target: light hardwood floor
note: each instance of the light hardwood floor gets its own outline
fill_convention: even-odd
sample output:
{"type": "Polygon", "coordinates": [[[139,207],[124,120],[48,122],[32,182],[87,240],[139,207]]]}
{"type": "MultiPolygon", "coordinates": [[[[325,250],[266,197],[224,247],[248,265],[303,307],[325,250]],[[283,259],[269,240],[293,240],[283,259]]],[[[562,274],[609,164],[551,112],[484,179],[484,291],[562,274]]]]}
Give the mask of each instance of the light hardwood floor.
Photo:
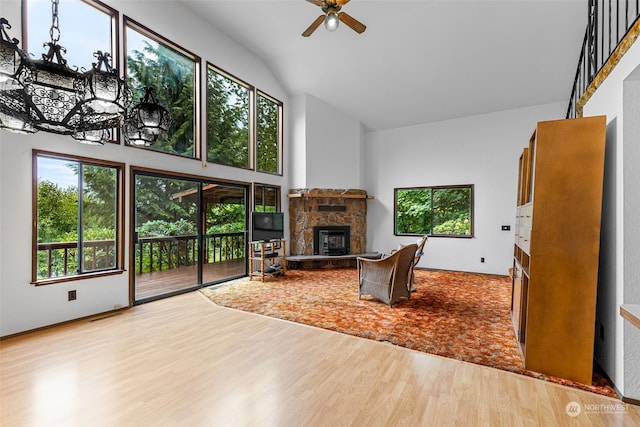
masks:
{"type": "Polygon", "coordinates": [[[197,291],[139,306],[99,320],[84,320],[0,341],[0,425],[5,426],[417,426],[640,426],[640,408],[616,400],[515,374],[425,354],[377,342],[215,306],[197,291]]]}

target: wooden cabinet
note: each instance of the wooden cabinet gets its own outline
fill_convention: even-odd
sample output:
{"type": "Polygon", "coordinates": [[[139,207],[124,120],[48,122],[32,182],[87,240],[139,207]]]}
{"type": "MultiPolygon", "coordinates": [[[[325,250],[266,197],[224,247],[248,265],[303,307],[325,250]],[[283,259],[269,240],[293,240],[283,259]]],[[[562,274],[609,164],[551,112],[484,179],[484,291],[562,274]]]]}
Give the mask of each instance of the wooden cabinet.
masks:
{"type": "Polygon", "coordinates": [[[275,275],[282,275],[286,273],[286,240],[272,240],[270,241],[254,241],[249,243],[249,279],[258,278],[263,281],[267,277],[275,275]]]}
{"type": "Polygon", "coordinates": [[[592,382],[596,295],[598,271],[606,121],[604,116],[540,122],[520,158],[519,169],[513,276],[512,317],[514,328],[523,356],[526,369],[587,384],[592,382]]]}

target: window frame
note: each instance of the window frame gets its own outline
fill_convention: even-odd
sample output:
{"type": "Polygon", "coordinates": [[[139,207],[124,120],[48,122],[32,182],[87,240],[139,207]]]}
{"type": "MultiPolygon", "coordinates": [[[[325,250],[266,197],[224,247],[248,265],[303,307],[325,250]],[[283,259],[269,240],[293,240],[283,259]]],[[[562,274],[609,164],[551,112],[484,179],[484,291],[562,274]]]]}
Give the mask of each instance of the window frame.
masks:
{"type": "MultiPolygon", "coordinates": [[[[393,224],[395,236],[418,236],[427,235],[431,237],[460,238],[474,238],[475,234],[474,204],[475,191],[474,184],[458,184],[454,185],[423,186],[417,187],[400,187],[394,188],[393,224]],[[431,230],[426,230],[422,233],[399,233],[397,221],[398,213],[398,191],[417,190],[430,190],[432,194],[431,200],[433,200],[433,190],[449,190],[451,189],[469,189],[470,191],[469,209],[470,223],[470,234],[449,234],[433,233],[433,223],[431,230]]],[[[431,213],[434,209],[433,203],[430,208],[431,213]]],[[[433,212],[431,217],[433,222],[433,212]]]]}
{"type": "Polygon", "coordinates": [[[275,193],[275,212],[281,212],[281,187],[279,186],[260,183],[253,183],[252,190],[253,197],[252,198],[252,211],[257,211],[258,206],[262,207],[262,212],[269,212],[265,209],[271,205],[267,205],[263,202],[266,200],[265,193],[266,190],[273,190],[275,193]],[[262,202],[259,206],[257,203],[258,193],[260,193],[262,202]]]}
{"type": "MultiPolygon", "coordinates": [[[[92,278],[124,273],[124,201],[125,185],[124,178],[125,164],[123,163],[68,154],[64,154],[34,149],[32,153],[32,271],[32,284],[38,286],[92,278]],[[112,168],[116,171],[116,188],[117,194],[115,198],[116,203],[115,214],[115,266],[111,268],[84,272],[52,278],[38,279],[38,190],[39,185],[38,159],[42,157],[80,163],[85,165],[112,168]]],[[[79,213],[78,224],[82,220],[79,213]]],[[[78,245],[81,238],[78,234],[78,245]]]]}
{"type": "Polygon", "coordinates": [[[205,130],[206,134],[205,141],[205,152],[203,156],[207,162],[247,170],[253,170],[256,164],[255,160],[256,144],[256,116],[257,112],[256,95],[256,88],[250,84],[208,61],[207,60],[206,67],[205,80],[206,84],[205,116],[205,130]],[[222,76],[241,86],[246,87],[249,97],[248,126],[247,155],[247,167],[233,165],[210,159],[209,156],[209,97],[209,72],[213,72],[222,76]]]}
{"type": "Polygon", "coordinates": [[[254,147],[254,170],[257,172],[282,176],[283,174],[283,166],[284,162],[283,155],[283,145],[284,137],[283,133],[284,125],[284,106],[283,102],[264,92],[256,88],[255,103],[254,101],[255,115],[255,121],[254,139],[253,143],[254,147]],[[278,164],[275,172],[260,170],[259,167],[258,157],[259,153],[258,146],[259,142],[258,138],[259,134],[259,114],[258,107],[259,97],[262,97],[276,104],[278,113],[278,123],[277,160],[278,164]]]}
{"type": "Polygon", "coordinates": [[[201,96],[201,82],[202,78],[201,67],[202,60],[199,56],[184,48],[126,15],[123,15],[123,27],[122,31],[124,40],[122,58],[125,79],[129,80],[127,32],[130,29],[159,44],[165,45],[165,47],[191,59],[194,65],[193,76],[193,110],[194,114],[193,121],[193,156],[155,149],[151,147],[129,145],[124,140],[125,146],[189,159],[202,160],[202,138],[201,117],[202,113],[201,96]]]}

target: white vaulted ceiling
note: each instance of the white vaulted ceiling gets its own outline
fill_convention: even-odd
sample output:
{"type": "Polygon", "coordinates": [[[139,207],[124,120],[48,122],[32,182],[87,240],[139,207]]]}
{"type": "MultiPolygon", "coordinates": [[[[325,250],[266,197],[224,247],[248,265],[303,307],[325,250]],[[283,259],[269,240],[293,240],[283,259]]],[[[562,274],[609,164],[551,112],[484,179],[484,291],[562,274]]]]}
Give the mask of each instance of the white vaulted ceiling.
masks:
{"type": "Polygon", "coordinates": [[[305,0],[179,0],[263,60],[277,77],[291,96],[310,94],[362,123],[369,130],[386,129],[560,101],[568,102],[587,21],[587,0],[468,0],[352,0],[341,9],[368,26],[361,36],[343,24],[332,34],[321,25],[310,38],[305,38],[300,35],[321,13],[320,8],[305,0]]]}

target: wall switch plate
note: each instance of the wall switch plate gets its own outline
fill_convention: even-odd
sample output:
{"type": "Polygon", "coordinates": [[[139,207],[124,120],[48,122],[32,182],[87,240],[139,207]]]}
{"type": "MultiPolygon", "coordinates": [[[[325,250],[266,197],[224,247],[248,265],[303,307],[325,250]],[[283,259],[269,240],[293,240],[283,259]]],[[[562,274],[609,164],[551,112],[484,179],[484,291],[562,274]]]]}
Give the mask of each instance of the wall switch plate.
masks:
{"type": "Polygon", "coordinates": [[[480,262],[483,263],[485,262],[485,258],[483,257],[481,257],[480,262]]]}
{"type": "Polygon", "coordinates": [[[502,225],[501,228],[502,231],[509,231],[510,229],[510,225],[502,225]]]}
{"type": "Polygon", "coordinates": [[[71,301],[76,300],[77,296],[76,290],[71,290],[69,291],[68,292],[68,301],[71,301]]]}

